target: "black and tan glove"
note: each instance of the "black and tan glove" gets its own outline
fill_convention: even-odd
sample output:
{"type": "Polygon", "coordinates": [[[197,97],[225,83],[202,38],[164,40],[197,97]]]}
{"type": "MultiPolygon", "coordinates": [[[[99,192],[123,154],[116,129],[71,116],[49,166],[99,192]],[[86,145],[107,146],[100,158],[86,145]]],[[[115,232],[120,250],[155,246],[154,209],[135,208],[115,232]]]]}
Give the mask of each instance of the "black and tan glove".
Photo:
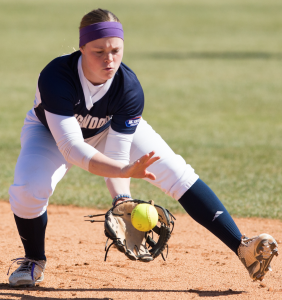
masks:
{"type": "MultiPolygon", "coordinates": [[[[134,199],[135,200],[127,200],[120,203],[110,209],[106,214],[98,215],[92,215],[86,216],[91,218],[105,215],[105,219],[104,223],[105,229],[105,234],[108,239],[105,247],[106,254],[105,255],[105,262],[110,248],[113,245],[121,252],[125,254],[130,260],[139,260],[143,262],[148,262],[153,260],[160,255],[165,259],[163,252],[167,247],[167,254],[168,252],[168,241],[171,235],[174,225],[174,216],[166,209],[160,206],[156,205],[155,206],[153,201],[146,202],[146,201],[134,199]],[[158,223],[152,230],[145,232],[139,231],[132,226],[131,221],[131,212],[139,203],[145,203],[153,205],[156,209],[158,213],[158,223]],[[109,239],[113,241],[107,248],[107,244],[109,239]]],[[[100,222],[96,220],[88,220],[91,222],[100,222]]]]}

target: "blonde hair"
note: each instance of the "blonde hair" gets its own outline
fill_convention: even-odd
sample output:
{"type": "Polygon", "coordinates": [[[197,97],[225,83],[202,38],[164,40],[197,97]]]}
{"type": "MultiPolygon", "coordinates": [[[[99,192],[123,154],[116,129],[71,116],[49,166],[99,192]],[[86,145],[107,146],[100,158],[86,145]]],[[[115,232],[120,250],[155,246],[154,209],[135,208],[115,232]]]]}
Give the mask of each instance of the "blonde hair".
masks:
{"type": "Polygon", "coordinates": [[[79,29],[81,29],[92,24],[102,22],[117,22],[121,23],[119,19],[111,12],[107,10],[101,9],[100,8],[91,11],[85,15],[83,17],[80,23],[80,25],[79,29]]]}

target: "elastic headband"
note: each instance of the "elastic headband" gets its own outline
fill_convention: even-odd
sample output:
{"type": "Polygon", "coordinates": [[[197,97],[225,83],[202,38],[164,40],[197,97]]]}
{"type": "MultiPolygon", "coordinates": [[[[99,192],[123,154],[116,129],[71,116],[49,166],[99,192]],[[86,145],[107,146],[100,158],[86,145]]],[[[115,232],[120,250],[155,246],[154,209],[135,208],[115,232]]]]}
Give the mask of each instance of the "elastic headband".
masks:
{"type": "Polygon", "coordinates": [[[80,29],[80,36],[79,47],[80,47],[91,41],[106,37],[118,37],[124,40],[124,35],[123,31],[122,24],[118,22],[98,22],[100,23],[95,23],[80,29]]]}

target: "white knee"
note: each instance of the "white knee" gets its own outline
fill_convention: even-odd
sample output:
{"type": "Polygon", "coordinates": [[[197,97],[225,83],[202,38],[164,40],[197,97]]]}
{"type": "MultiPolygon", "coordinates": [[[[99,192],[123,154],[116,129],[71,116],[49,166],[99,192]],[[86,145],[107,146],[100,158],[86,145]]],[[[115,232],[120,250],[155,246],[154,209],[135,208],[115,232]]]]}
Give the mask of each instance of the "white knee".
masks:
{"type": "Polygon", "coordinates": [[[188,164],[185,163],[184,171],[182,175],[176,179],[174,183],[166,193],[172,197],[176,200],[179,200],[186,191],[198,180],[199,176],[195,173],[193,168],[188,164]]]}
{"type": "Polygon", "coordinates": [[[60,166],[59,168],[50,160],[40,155],[30,155],[26,156],[20,156],[16,167],[14,184],[10,187],[9,191],[11,208],[14,213],[15,214],[20,217],[30,219],[35,218],[43,214],[47,208],[49,198],[52,194],[58,181],[62,178],[66,171],[65,165],[60,166]]]}
{"type": "Polygon", "coordinates": [[[13,213],[19,217],[27,219],[32,219],[37,217],[41,215],[46,211],[49,197],[53,192],[49,190],[40,189],[40,186],[37,186],[35,189],[33,183],[31,186],[30,184],[20,185],[13,184],[9,190],[11,208],[13,213]]]}
{"type": "Polygon", "coordinates": [[[154,173],[157,177],[155,181],[147,180],[151,183],[158,187],[164,192],[168,195],[177,200],[179,200],[184,193],[194,184],[199,177],[194,171],[194,170],[188,163],[187,165],[185,161],[180,155],[172,154],[174,155],[167,156],[153,164],[153,165],[149,167],[149,170],[154,173]]]}

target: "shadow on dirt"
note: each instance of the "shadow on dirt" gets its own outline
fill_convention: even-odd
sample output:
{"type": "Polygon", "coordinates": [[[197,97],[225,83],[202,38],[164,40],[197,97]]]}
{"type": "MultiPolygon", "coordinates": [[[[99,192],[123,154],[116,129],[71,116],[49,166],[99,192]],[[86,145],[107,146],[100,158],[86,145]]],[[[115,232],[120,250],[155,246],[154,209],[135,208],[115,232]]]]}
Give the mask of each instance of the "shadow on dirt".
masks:
{"type": "Polygon", "coordinates": [[[236,295],[246,293],[243,291],[234,291],[231,289],[224,291],[207,291],[194,289],[190,289],[186,291],[190,293],[195,293],[199,295],[199,297],[216,297],[221,296],[236,295]]]}
{"type": "MultiPolygon", "coordinates": [[[[16,299],[23,300],[53,300],[57,299],[64,300],[69,300],[73,298],[73,297],[61,298],[54,297],[56,298],[51,297],[47,297],[35,296],[19,294],[10,293],[4,294],[6,293],[0,293],[0,296],[19,297],[16,299]]],[[[92,298],[94,297],[88,298],[79,298],[75,297],[76,298],[80,300],[90,300],[88,299],[95,300],[113,300],[113,298],[92,298]]]]}
{"type": "MultiPolygon", "coordinates": [[[[232,295],[236,295],[246,293],[243,291],[234,291],[230,289],[225,291],[215,291],[209,290],[207,291],[195,289],[181,290],[175,290],[141,289],[134,289],[112,288],[91,289],[59,288],[51,288],[36,286],[32,288],[12,288],[7,284],[0,284],[0,296],[17,297],[21,300],[52,300],[59,299],[56,297],[26,295],[25,293],[34,291],[41,292],[71,292],[75,293],[84,292],[121,292],[144,293],[179,293],[194,293],[199,295],[199,297],[215,297],[232,295]],[[14,292],[1,292],[3,290],[8,291],[9,290],[14,292]],[[21,293],[17,292],[21,291],[21,293]]],[[[95,300],[112,300],[112,298],[91,298],[95,300]]],[[[62,300],[66,300],[71,298],[59,298],[62,300]]],[[[90,299],[88,298],[78,298],[82,300],[90,299]]],[[[77,297],[77,293],[75,296],[77,297]]]]}

